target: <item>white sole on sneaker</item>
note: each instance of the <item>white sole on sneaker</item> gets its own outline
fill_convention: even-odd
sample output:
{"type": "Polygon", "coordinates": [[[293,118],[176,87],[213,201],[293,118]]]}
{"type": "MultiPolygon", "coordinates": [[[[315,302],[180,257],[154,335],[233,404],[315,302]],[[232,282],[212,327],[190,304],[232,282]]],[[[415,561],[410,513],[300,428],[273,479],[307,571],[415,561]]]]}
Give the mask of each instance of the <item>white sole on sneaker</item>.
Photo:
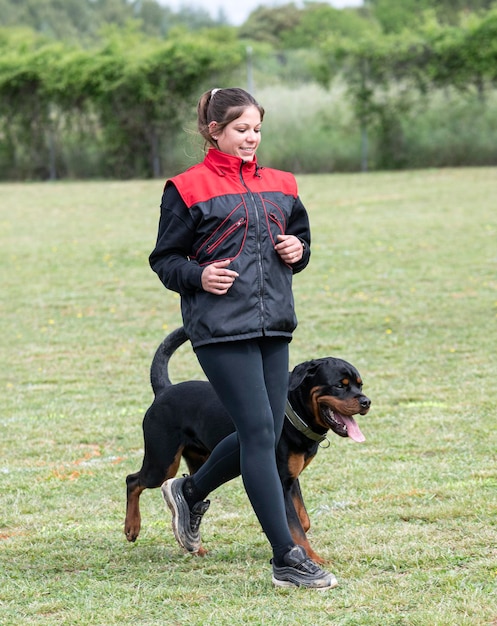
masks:
{"type": "Polygon", "coordinates": [[[282,588],[303,588],[318,591],[325,591],[330,590],[337,587],[338,583],[337,579],[333,575],[329,585],[323,586],[310,586],[302,585],[295,583],[291,581],[276,579],[273,575],[272,582],[275,587],[282,588]]]}
{"type": "Polygon", "coordinates": [[[172,514],[172,521],[171,523],[174,536],[178,544],[189,554],[194,554],[199,551],[200,547],[193,546],[189,548],[185,544],[182,536],[179,530],[179,524],[178,522],[180,515],[176,498],[172,490],[173,483],[177,480],[175,477],[164,482],[161,487],[161,492],[165,502],[172,514]]]}

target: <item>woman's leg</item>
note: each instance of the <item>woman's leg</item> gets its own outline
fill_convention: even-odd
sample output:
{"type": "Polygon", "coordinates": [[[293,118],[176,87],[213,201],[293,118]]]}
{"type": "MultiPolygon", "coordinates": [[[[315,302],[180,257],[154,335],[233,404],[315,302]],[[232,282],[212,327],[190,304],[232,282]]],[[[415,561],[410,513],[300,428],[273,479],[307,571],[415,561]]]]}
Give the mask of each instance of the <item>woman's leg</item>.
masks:
{"type": "Polygon", "coordinates": [[[288,343],[281,344],[281,340],[276,340],[266,339],[261,346],[263,353],[263,358],[264,378],[273,415],[275,435],[275,446],[277,446],[280,439],[283,427],[287,399],[289,375],[288,343]]]}
{"type": "Polygon", "coordinates": [[[245,488],[256,515],[273,548],[274,556],[285,554],[293,544],[287,522],[282,488],[276,465],[275,448],[282,429],[287,392],[288,376],[288,341],[267,338],[260,340],[240,341],[204,346],[197,349],[197,356],[204,371],[235,423],[236,435],[231,435],[216,446],[208,460],[194,476],[195,489],[203,498],[220,485],[241,473],[245,488]]]}
{"type": "Polygon", "coordinates": [[[208,460],[192,478],[170,479],[163,484],[164,497],[173,514],[173,529],[178,542],[190,552],[199,551],[201,544],[199,530],[201,519],[210,503],[200,500],[222,483],[236,476],[240,468],[246,491],[256,514],[273,550],[272,575],[273,584],[280,587],[300,587],[330,589],[337,585],[336,578],[323,570],[312,561],[300,545],[295,545],[289,532],[284,503],[283,491],[277,469],[275,448],[282,426],[287,393],[288,347],[287,342],[265,339],[260,341],[236,342],[197,349],[199,361],[222,401],[231,415],[237,430],[236,435],[231,435],[216,446],[208,460]]]}

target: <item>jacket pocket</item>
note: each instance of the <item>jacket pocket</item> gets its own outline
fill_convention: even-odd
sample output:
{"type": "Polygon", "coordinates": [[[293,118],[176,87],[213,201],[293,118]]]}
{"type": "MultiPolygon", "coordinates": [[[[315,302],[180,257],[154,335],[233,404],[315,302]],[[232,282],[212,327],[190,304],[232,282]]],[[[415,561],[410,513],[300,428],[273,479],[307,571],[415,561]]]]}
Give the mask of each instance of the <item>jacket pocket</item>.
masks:
{"type": "Polygon", "coordinates": [[[275,213],[271,212],[269,216],[270,221],[277,226],[281,233],[282,235],[284,232],[284,227],[282,223],[278,218],[278,217],[275,213]]]}
{"type": "Polygon", "coordinates": [[[281,234],[285,234],[286,228],[286,221],[284,213],[278,205],[266,202],[265,207],[265,211],[268,230],[272,241],[273,245],[277,243],[277,236],[281,234]]]}
{"type": "Polygon", "coordinates": [[[241,228],[245,225],[247,221],[245,217],[240,217],[235,223],[231,225],[222,232],[213,242],[208,244],[206,248],[206,253],[210,255],[214,253],[225,241],[231,237],[241,228]]]}
{"type": "Polygon", "coordinates": [[[248,225],[248,220],[245,207],[240,205],[227,216],[221,220],[218,226],[205,237],[195,256],[198,263],[202,265],[214,262],[216,260],[233,259],[238,256],[243,248],[246,237],[248,225]]]}

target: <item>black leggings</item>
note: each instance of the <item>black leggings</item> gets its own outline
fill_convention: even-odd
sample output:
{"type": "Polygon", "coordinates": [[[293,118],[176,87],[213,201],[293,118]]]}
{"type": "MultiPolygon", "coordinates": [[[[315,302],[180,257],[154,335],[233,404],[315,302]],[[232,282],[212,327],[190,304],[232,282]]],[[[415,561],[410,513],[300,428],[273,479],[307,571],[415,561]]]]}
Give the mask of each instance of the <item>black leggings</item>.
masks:
{"type": "Polygon", "coordinates": [[[259,521],[272,547],[275,557],[280,557],[294,545],[288,526],[282,488],[277,469],[275,449],[283,427],[288,381],[288,339],[265,338],[204,345],[196,349],[197,357],[208,379],[231,416],[237,431],[228,436],[215,447],[208,460],[194,475],[194,485],[202,499],[219,486],[241,474],[245,489],[259,521]]]}

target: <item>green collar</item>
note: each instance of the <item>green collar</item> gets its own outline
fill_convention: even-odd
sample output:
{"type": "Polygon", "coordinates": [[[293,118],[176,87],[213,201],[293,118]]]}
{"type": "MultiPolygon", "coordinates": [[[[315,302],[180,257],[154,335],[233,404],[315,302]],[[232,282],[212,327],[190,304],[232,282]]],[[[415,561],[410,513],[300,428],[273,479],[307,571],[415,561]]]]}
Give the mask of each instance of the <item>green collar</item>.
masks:
{"type": "Polygon", "coordinates": [[[288,399],[287,402],[285,415],[295,428],[302,433],[311,440],[319,442],[319,443],[323,441],[327,438],[327,434],[319,434],[314,432],[302,419],[294,410],[290,403],[288,399]]]}

